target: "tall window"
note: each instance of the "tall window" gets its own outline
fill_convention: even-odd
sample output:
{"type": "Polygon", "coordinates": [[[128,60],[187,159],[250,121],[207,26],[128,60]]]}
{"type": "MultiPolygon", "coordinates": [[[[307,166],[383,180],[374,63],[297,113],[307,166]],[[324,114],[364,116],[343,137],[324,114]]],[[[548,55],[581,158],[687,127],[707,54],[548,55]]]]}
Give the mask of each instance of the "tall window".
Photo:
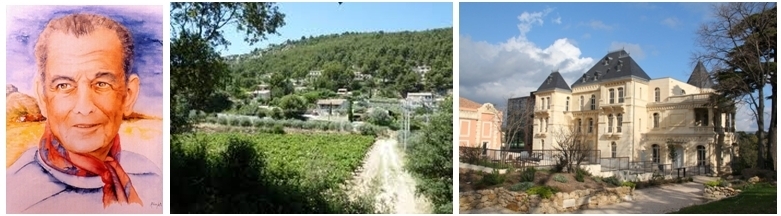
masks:
{"type": "Polygon", "coordinates": [[[545,109],[550,109],[551,103],[550,97],[547,97],[546,102],[547,100],[547,108],[545,109]]]}
{"type": "Polygon", "coordinates": [[[581,133],[582,131],[581,129],[582,125],[582,121],[583,120],[579,119],[577,121],[578,126],[577,124],[577,133],[581,133]]]}
{"type": "Polygon", "coordinates": [[[611,145],[611,156],[612,158],[616,158],[617,156],[617,146],[615,142],[612,142],[611,145]]]}
{"type": "Polygon", "coordinates": [[[659,145],[655,144],[653,144],[652,147],[652,159],[653,163],[660,163],[660,149],[659,145]]]}
{"type": "Polygon", "coordinates": [[[482,155],[486,155],[487,154],[487,150],[488,142],[483,142],[482,149],[482,155]]]}
{"type": "Polygon", "coordinates": [[[593,131],[593,118],[589,118],[588,121],[588,133],[592,133],[593,131]]]}
{"type": "Polygon", "coordinates": [[[540,132],[543,132],[544,126],[544,121],[541,117],[539,120],[540,126],[540,132]]]}
{"type": "Polygon", "coordinates": [[[612,89],[609,89],[609,103],[612,104],[614,103],[614,99],[615,95],[614,89],[610,88],[612,89]]]}
{"type": "Polygon", "coordinates": [[[608,133],[612,133],[613,131],[613,116],[614,115],[610,114],[608,116],[608,133]]]}
{"type": "Polygon", "coordinates": [[[707,108],[694,108],[695,120],[695,126],[708,126],[709,124],[709,112],[707,108]]]}
{"type": "Polygon", "coordinates": [[[549,120],[549,119],[547,116],[545,119],[545,127],[544,125],[545,129],[545,132],[548,132],[549,120]]]}
{"type": "Polygon", "coordinates": [[[618,103],[623,103],[624,101],[624,90],[621,86],[619,89],[618,87],[618,103]]]}
{"type": "Polygon", "coordinates": [[[728,113],[726,115],[725,127],[724,127],[727,133],[728,132],[732,132],[731,129],[731,115],[732,114],[728,113]]]}
{"type": "Polygon", "coordinates": [[[655,88],[655,100],[653,101],[657,102],[660,102],[660,90],[659,88],[655,88]]]}
{"type": "Polygon", "coordinates": [[[541,102],[542,106],[541,105],[540,109],[544,109],[546,105],[545,106],[546,101],[545,98],[541,98],[541,102]]]}
{"type": "Polygon", "coordinates": [[[565,111],[568,111],[569,106],[569,102],[570,98],[568,97],[566,97],[566,102],[565,111]]]}
{"type": "Polygon", "coordinates": [[[596,100],[595,95],[592,95],[591,98],[590,102],[590,106],[591,110],[595,110],[596,106],[596,102],[595,104],[596,100]]]}
{"type": "Polygon", "coordinates": [[[699,144],[696,148],[697,150],[697,166],[704,166],[706,163],[706,150],[704,146],[700,145],[699,144]]]}
{"type": "Polygon", "coordinates": [[[580,108],[577,110],[583,110],[584,104],[584,97],[582,96],[580,96],[580,108]]]}
{"type": "Polygon", "coordinates": [[[544,146],[545,148],[545,144],[544,140],[540,140],[541,142],[541,149],[544,150],[545,149],[544,146]]]}
{"type": "Polygon", "coordinates": [[[621,133],[622,131],[622,114],[618,114],[617,117],[617,121],[616,132],[621,133]]]}
{"type": "Polygon", "coordinates": [[[659,128],[659,113],[654,113],[653,116],[653,127],[655,128],[659,128]]]}

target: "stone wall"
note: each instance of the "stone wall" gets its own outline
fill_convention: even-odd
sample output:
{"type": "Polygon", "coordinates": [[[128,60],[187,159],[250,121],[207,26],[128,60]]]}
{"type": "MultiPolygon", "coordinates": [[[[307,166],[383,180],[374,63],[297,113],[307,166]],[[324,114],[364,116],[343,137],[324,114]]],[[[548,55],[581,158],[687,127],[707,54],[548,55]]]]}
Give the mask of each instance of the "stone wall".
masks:
{"type": "Polygon", "coordinates": [[[738,189],[734,189],[730,187],[710,186],[706,185],[704,189],[704,197],[709,200],[717,200],[722,199],[728,197],[734,196],[741,192],[742,191],[738,189]]]}
{"type": "Polygon", "coordinates": [[[497,188],[466,192],[460,192],[460,205],[459,210],[463,212],[471,210],[497,206],[521,213],[533,213],[531,214],[570,212],[580,209],[609,205],[626,201],[632,200],[633,188],[625,187],[579,190],[567,193],[562,192],[558,192],[548,199],[543,199],[536,195],[529,195],[521,191],[516,192],[507,190],[506,188],[501,187],[497,188]]]}

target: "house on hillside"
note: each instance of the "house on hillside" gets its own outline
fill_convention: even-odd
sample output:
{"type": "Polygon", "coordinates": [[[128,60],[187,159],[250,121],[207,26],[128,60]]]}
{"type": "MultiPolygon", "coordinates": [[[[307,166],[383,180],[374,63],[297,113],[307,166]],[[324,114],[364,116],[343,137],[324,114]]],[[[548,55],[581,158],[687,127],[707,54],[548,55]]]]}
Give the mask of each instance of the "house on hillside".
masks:
{"type": "Polygon", "coordinates": [[[338,94],[336,95],[343,96],[348,96],[352,95],[352,92],[347,90],[346,88],[339,88],[336,93],[338,94]]]}
{"type": "Polygon", "coordinates": [[[345,99],[322,99],[317,101],[317,107],[315,111],[318,115],[338,115],[341,113],[346,113],[347,111],[349,101],[345,99]]]}
{"type": "Polygon", "coordinates": [[[257,85],[256,89],[250,93],[254,98],[258,98],[263,99],[265,100],[270,98],[270,93],[271,93],[268,85],[264,84],[259,84],[261,85],[257,85]]]}
{"type": "Polygon", "coordinates": [[[689,79],[685,82],[666,77],[652,79],[625,50],[609,52],[572,84],[568,85],[559,72],[552,72],[534,93],[534,127],[533,150],[546,150],[555,149],[557,132],[562,128],[572,128],[583,135],[583,143],[601,152],[599,158],[625,158],[633,162],[645,161],[655,164],[667,164],[673,168],[686,167],[704,167],[715,172],[718,155],[723,158],[719,167],[727,171],[730,162],[736,155],[735,112],[720,113],[712,106],[707,105],[711,97],[716,95],[707,71],[701,62],[697,63],[689,79]],[[717,149],[717,135],[714,131],[714,125],[723,126],[725,133],[725,145],[717,149]],[[713,123],[714,115],[720,115],[721,121],[713,123]],[[676,155],[673,159],[667,155],[676,155]]]}
{"type": "Polygon", "coordinates": [[[405,100],[410,103],[410,105],[414,107],[423,106],[432,106],[434,102],[435,102],[433,93],[429,92],[409,92],[406,97],[405,100]]]}
{"type": "Polygon", "coordinates": [[[488,150],[500,150],[502,147],[502,135],[501,131],[502,119],[502,112],[498,110],[491,103],[480,104],[463,97],[459,97],[459,146],[472,147],[477,147],[483,149],[482,154],[484,155],[489,154],[488,150]]]}

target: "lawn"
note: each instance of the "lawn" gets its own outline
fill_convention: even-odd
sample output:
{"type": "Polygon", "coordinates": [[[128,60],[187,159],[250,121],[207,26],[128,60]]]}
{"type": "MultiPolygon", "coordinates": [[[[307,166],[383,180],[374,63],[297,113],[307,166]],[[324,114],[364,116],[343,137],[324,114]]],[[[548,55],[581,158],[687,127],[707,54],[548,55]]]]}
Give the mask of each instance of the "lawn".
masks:
{"type": "Polygon", "coordinates": [[[687,207],[671,214],[777,214],[777,187],[766,183],[763,183],[744,190],[743,192],[736,196],[717,201],[695,206],[687,207]]]}

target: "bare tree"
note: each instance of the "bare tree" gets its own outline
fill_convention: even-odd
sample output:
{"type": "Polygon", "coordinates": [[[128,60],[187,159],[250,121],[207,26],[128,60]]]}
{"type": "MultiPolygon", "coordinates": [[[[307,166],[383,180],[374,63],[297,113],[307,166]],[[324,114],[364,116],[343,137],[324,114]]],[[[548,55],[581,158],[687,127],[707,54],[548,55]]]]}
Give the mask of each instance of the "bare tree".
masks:
{"type": "MultiPolygon", "coordinates": [[[[508,98],[507,103],[502,112],[496,116],[500,119],[495,124],[496,129],[502,132],[502,142],[504,142],[502,160],[508,159],[507,156],[512,144],[520,142],[520,139],[525,139],[531,136],[533,132],[533,126],[530,122],[532,121],[533,115],[534,100],[524,97],[519,98],[508,98]]],[[[523,142],[525,145],[529,145],[530,143],[523,142]]]]}
{"type": "Polygon", "coordinates": [[[559,154],[559,164],[564,166],[567,172],[575,172],[575,168],[578,168],[582,162],[589,158],[593,152],[592,146],[585,142],[587,139],[586,135],[581,128],[577,128],[583,126],[574,124],[567,126],[560,126],[554,127],[552,134],[556,145],[552,146],[559,154]]]}
{"type": "MultiPolygon", "coordinates": [[[[771,151],[775,151],[776,135],[771,135],[768,145],[764,145],[765,135],[765,124],[764,113],[766,97],[764,87],[769,83],[775,90],[776,50],[776,29],[777,23],[775,2],[750,3],[740,2],[719,4],[714,6],[714,20],[703,24],[698,31],[699,45],[703,51],[694,55],[700,59],[726,69],[715,71],[718,84],[716,89],[725,94],[731,94],[749,104],[756,120],[758,128],[757,136],[759,140],[757,165],[761,168],[765,168],[769,161],[773,160],[771,151]]],[[[775,134],[775,126],[776,116],[774,111],[771,115],[770,134],[775,134]]],[[[776,110],[775,93],[770,96],[772,102],[772,110],[776,110]]]]}

